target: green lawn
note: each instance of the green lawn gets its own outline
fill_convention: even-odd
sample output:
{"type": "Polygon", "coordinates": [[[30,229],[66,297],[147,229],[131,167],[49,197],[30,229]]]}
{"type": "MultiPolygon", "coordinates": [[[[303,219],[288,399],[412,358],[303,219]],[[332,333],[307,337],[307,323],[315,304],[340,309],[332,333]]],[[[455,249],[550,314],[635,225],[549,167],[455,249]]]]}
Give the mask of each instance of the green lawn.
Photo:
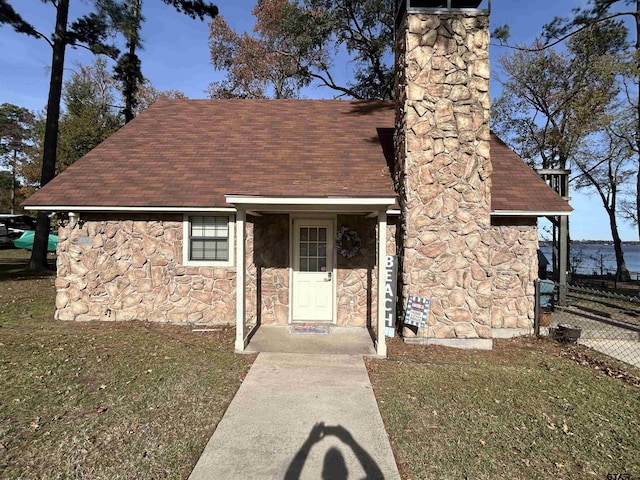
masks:
{"type": "MultiPolygon", "coordinates": [[[[225,329],[210,333],[195,333],[188,327],[131,323],[74,323],[53,321],[54,299],[53,275],[34,276],[19,272],[20,266],[6,267],[0,270],[0,448],[0,478],[81,478],[102,479],[163,478],[178,479],[187,477],[248,370],[254,357],[233,354],[233,330],[225,329]]],[[[1,251],[0,257],[15,256],[17,251],[1,251]]]]}
{"type": "MultiPolygon", "coordinates": [[[[202,334],[187,327],[133,323],[74,323],[53,321],[54,292],[52,275],[31,275],[22,271],[29,253],[0,250],[0,478],[89,478],[94,479],[187,478],[254,358],[233,354],[233,329],[202,334]]],[[[491,353],[406,345],[395,339],[389,341],[389,360],[367,360],[379,405],[404,479],[603,479],[612,472],[640,477],[640,372],[582,349],[569,349],[545,340],[525,339],[497,341],[491,353]],[[626,382],[619,377],[626,368],[626,382]]]]}
{"type": "MultiPolygon", "coordinates": [[[[369,360],[368,366],[382,415],[404,479],[531,479],[538,478],[561,479],[604,479],[607,474],[620,473],[640,477],[640,391],[638,379],[631,377],[628,382],[603,374],[619,375],[618,371],[606,370],[599,359],[588,362],[583,351],[575,355],[550,341],[528,338],[511,340],[496,340],[494,350],[489,352],[457,351],[441,347],[407,346],[396,340],[390,342],[389,360],[369,360]]],[[[630,366],[631,375],[639,375],[630,366]]]]}

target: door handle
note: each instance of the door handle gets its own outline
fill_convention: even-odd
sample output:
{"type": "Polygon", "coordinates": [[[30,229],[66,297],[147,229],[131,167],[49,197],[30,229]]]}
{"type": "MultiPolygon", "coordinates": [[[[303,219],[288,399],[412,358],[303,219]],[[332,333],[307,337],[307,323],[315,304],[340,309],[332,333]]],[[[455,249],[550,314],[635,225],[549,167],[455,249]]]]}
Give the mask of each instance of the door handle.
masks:
{"type": "Polygon", "coordinates": [[[326,279],[325,278],[325,282],[327,282],[332,280],[332,272],[328,272],[328,275],[326,279]]]}

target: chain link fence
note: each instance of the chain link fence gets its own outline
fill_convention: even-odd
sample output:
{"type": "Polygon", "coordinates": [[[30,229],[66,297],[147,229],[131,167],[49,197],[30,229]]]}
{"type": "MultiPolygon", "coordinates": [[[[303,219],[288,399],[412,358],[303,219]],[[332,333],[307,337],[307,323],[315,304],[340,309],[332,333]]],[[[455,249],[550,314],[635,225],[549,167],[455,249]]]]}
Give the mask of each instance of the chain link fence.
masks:
{"type": "Polygon", "coordinates": [[[640,368],[640,298],[613,293],[583,286],[569,286],[563,287],[549,280],[544,280],[536,282],[536,313],[534,325],[536,335],[548,336],[553,339],[563,342],[580,344],[619,360],[640,368]]]}

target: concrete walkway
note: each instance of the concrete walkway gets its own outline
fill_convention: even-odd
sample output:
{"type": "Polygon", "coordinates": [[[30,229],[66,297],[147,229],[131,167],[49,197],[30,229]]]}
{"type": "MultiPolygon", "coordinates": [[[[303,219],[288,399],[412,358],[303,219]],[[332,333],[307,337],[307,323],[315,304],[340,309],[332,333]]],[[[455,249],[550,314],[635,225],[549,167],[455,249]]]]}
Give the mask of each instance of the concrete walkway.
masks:
{"type": "Polygon", "coordinates": [[[355,355],[328,355],[266,352],[260,353],[209,442],[191,475],[190,480],[276,479],[280,480],[309,479],[373,479],[399,480],[400,478],[362,357],[355,355]]]}
{"type": "Polygon", "coordinates": [[[581,336],[577,342],[611,357],[640,368],[640,333],[637,326],[625,324],[624,319],[618,320],[599,316],[593,313],[587,313],[579,310],[574,307],[563,307],[562,310],[558,309],[558,315],[554,314],[552,326],[556,327],[559,323],[573,325],[581,328],[581,336]]]}
{"type": "Polygon", "coordinates": [[[640,368],[640,342],[631,340],[583,339],[581,338],[578,343],[586,346],[616,359],[627,363],[636,367],[640,368]]]}

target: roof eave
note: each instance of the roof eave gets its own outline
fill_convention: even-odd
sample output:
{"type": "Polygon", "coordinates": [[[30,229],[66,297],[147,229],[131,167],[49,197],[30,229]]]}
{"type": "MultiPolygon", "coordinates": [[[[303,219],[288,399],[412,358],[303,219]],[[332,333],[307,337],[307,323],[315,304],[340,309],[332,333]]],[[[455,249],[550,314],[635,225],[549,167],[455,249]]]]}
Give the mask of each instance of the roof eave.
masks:
{"type": "Polygon", "coordinates": [[[83,205],[29,205],[23,205],[24,210],[37,211],[68,212],[103,212],[107,213],[112,212],[147,212],[170,213],[193,212],[235,212],[238,210],[233,207],[205,207],[183,206],[111,206],[95,205],[91,206],[83,205]]]}
{"type": "Polygon", "coordinates": [[[573,211],[535,211],[513,210],[491,210],[491,216],[512,217],[546,217],[565,216],[569,216],[573,211]]]}

